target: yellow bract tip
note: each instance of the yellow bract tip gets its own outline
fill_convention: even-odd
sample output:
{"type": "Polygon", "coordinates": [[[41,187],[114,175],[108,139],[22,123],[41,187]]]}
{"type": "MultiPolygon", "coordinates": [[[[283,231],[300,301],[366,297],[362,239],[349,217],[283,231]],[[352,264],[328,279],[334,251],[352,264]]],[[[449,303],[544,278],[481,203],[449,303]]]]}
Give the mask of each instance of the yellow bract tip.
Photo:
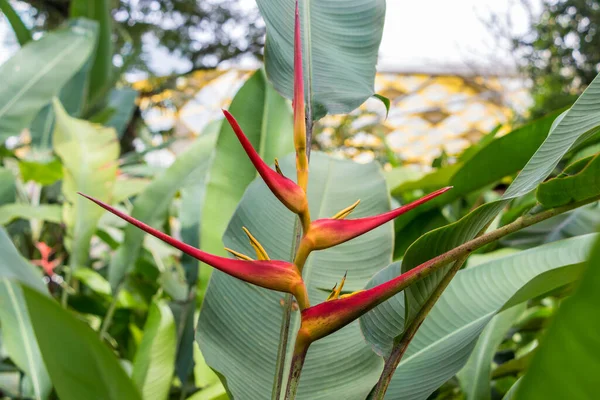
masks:
{"type": "Polygon", "coordinates": [[[251,261],[255,261],[253,259],[248,256],[229,248],[225,247],[224,249],[233,255],[237,258],[241,260],[251,261]]]}
{"type": "Polygon", "coordinates": [[[347,276],[347,272],[346,272],[340,283],[340,287],[337,287],[337,282],[336,284],[332,289],[332,290],[326,301],[333,300],[340,298],[340,294],[343,288],[347,276]]]}
{"type": "Polygon", "coordinates": [[[348,207],[340,211],[331,218],[336,219],[342,219],[346,218],[349,214],[353,212],[355,208],[359,205],[360,201],[360,199],[348,207]]]}
{"type": "Polygon", "coordinates": [[[254,249],[258,260],[270,260],[269,256],[264,248],[259,242],[249,231],[246,227],[242,228],[246,235],[248,236],[250,243],[254,249]]]}
{"type": "Polygon", "coordinates": [[[280,168],[279,163],[277,158],[276,157],[274,162],[275,164],[275,168],[277,172],[278,173],[283,176],[284,176],[280,168]]]}

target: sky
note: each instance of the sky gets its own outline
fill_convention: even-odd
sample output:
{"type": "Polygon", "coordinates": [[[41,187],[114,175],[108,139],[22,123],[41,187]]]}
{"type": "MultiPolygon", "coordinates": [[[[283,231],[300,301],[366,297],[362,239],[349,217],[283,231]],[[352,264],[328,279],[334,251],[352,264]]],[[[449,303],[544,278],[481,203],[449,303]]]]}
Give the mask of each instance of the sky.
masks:
{"type": "MultiPolygon", "coordinates": [[[[475,65],[484,69],[493,64],[499,59],[507,59],[498,48],[482,21],[493,14],[502,15],[510,14],[513,20],[513,29],[516,33],[525,31],[529,22],[518,5],[518,0],[387,0],[386,18],[378,66],[378,70],[386,71],[429,72],[464,70],[475,65]]],[[[4,19],[0,23],[0,64],[18,48],[3,45],[12,34],[4,19]]],[[[168,73],[179,64],[176,60],[157,50],[155,58],[158,71],[168,73]]],[[[240,0],[245,7],[255,7],[255,0],[240,0]]],[[[540,0],[531,0],[535,5],[539,5],[540,0]]]]}
{"type": "MultiPolygon", "coordinates": [[[[514,33],[526,33],[529,22],[518,0],[387,0],[386,18],[382,43],[380,47],[379,69],[400,70],[411,70],[434,67],[444,68],[462,66],[466,64],[475,63],[484,65],[497,59],[499,49],[482,20],[487,20],[493,14],[505,16],[510,15],[512,20],[514,33]]],[[[539,8],[540,0],[534,0],[531,4],[539,8]]]]}

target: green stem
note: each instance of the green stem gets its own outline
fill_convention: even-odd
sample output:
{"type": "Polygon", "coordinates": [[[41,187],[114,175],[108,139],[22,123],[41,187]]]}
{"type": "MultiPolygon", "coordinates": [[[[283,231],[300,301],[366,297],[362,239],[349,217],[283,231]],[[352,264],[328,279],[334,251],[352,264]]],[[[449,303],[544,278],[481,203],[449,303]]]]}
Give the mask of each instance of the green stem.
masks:
{"type": "Polygon", "coordinates": [[[572,210],[593,202],[600,200],[600,195],[589,199],[546,210],[536,214],[522,216],[513,222],[486,234],[482,234],[467,242],[435,258],[435,262],[431,263],[423,270],[424,274],[419,274],[421,277],[439,269],[451,262],[456,261],[452,267],[445,276],[408,326],[397,341],[395,340],[392,351],[386,360],[383,371],[371,397],[374,400],[379,400],[383,399],[395,371],[415,334],[445,289],[471,253],[476,250],[505,236],[558,215],[572,210]]]}
{"type": "Polygon", "coordinates": [[[468,257],[468,255],[457,260],[445,276],[408,326],[404,331],[399,339],[394,341],[394,345],[392,351],[389,356],[385,361],[384,369],[376,386],[371,398],[373,400],[383,400],[388,387],[394,372],[398,366],[410,343],[427,316],[450,282],[455,275],[462,266],[468,257]]]}
{"type": "MultiPolygon", "coordinates": [[[[291,322],[291,316],[293,304],[293,296],[287,293],[284,300],[282,319],[276,363],[276,368],[271,397],[272,400],[279,400],[281,396],[281,391],[283,384],[283,377],[285,369],[285,360],[291,322]]],[[[311,106],[308,106],[306,112],[306,136],[307,142],[306,151],[309,163],[310,159],[313,127],[311,106]]],[[[301,225],[306,228],[306,221],[300,221],[296,219],[294,228],[295,234],[295,240],[292,249],[291,259],[295,261],[297,252],[302,236],[302,232],[301,225]]],[[[303,266],[298,266],[301,272],[303,266]]]]}
{"type": "Polygon", "coordinates": [[[113,317],[117,307],[119,295],[122,287],[121,283],[116,289],[112,300],[106,313],[105,317],[102,322],[99,334],[100,339],[102,340],[106,334],[112,322],[113,317]]]}
{"type": "Polygon", "coordinates": [[[60,285],[62,286],[61,300],[61,304],[63,308],[67,308],[68,302],[69,289],[71,285],[72,278],[71,267],[70,267],[65,270],[65,272],[64,285],[60,285]]]}
{"type": "Polygon", "coordinates": [[[292,295],[288,293],[285,297],[280,334],[276,364],[276,373],[271,396],[272,400],[278,400],[280,399],[283,380],[283,376],[285,369],[285,359],[291,322],[291,315],[293,299],[292,295]]]}
{"type": "Polygon", "coordinates": [[[291,366],[290,374],[287,385],[285,400],[291,400],[295,399],[296,394],[300,379],[301,372],[309,346],[306,342],[301,340],[297,340],[292,359],[291,366]]]}

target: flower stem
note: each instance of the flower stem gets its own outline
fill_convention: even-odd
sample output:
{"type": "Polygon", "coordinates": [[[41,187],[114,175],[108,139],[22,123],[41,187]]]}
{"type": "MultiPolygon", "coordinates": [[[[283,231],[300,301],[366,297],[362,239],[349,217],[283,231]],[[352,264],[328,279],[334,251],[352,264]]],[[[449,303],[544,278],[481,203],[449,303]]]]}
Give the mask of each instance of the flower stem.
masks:
{"type": "Polygon", "coordinates": [[[300,377],[307,352],[309,347],[309,343],[302,340],[296,340],[296,344],[295,346],[291,364],[291,368],[290,373],[288,380],[286,392],[285,400],[291,400],[295,399],[296,394],[300,379],[300,377]]]}
{"type": "Polygon", "coordinates": [[[423,322],[452,279],[465,262],[468,256],[464,256],[457,260],[452,267],[446,274],[434,291],[402,334],[399,339],[394,341],[394,345],[389,356],[385,361],[384,369],[376,386],[371,399],[374,400],[383,400],[388,387],[394,372],[398,366],[410,343],[423,322]]]}
{"type": "Polygon", "coordinates": [[[106,334],[112,322],[113,317],[117,307],[119,295],[122,287],[121,283],[117,287],[114,292],[113,298],[108,308],[105,316],[102,322],[99,334],[100,339],[102,340],[106,334]]]}
{"type": "MultiPolygon", "coordinates": [[[[293,303],[293,298],[291,294],[286,294],[284,301],[282,319],[276,363],[276,369],[271,396],[272,400],[280,400],[284,372],[285,370],[285,360],[291,322],[291,315],[293,303]]],[[[302,236],[302,230],[307,228],[310,223],[310,219],[308,222],[304,220],[300,221],[296,218],[294,227],[295,235],[295,241],[292,249],[291,260],[296,260],[296,255],[302,236]]],[[[308,162],[310,162],[310,158],[313,128],[311,108],[309,104],[306,111],[306,151],[308,162]]],[[[305,259],[301,265],[297,265],[301,272],[305,259]]]]}
{"type": "Polygon", "coordinates": [[[505,236],[545,220],[596,201],[600,200],[600,195],[589,199],[546,210],[536,214],[522,216],[513,222],[486,234],[480,234],[473,239],[435,258],[437,262],[431,263],[425,268],[430,270],[425,272],[432,272],[455,260],[454,265],[445,275],[434,291],[402,334],[394,343],[392,351],[386,360],[383,371],[371,397],[372,400],[383,400],[393,375],[414,336],[425,319],[450,282],[462,266],[470,254],[474,251],[505,236]]]}

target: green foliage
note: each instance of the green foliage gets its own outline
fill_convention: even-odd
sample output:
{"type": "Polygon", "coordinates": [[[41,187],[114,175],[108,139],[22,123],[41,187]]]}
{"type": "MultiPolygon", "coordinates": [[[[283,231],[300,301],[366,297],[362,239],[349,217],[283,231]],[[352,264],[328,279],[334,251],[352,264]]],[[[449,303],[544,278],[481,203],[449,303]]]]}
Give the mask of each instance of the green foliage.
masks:
{"type": "Polygon", "coordinates": [[[67,229],[68,239],[65,243],[71,252],[70,265],[73,270],[86,265],[89,255],[90,242],[100,218],[103,212],[78,195],[77,191],[94,195],[110,203],[116,178],[117,160],[119,153],[119,147],[114,129],[106,128],[68,116],[66,112],[58,100],[54,100],[54,112],[56,116],[56,122],[53,137],[53,149],[62,161],[64,177],[62,187],[62,191],[66,201],[63,207],[63,216],[67,229]]]}
{"type": "Polygon", "coordinates": [[[47,295],[47,291],[42,282],[40,273],[20,256],[4,230],[0,228],[0,277],[0,323],[2,327],[3,348],[15,364],[26,374],[31,386],[31,397],[37,400],[46,399],[52,386],[33,330],[21,288],[18,283],[24,284],[38,291],[47,295]]]}
{"type": "Polygon", "coordinates": [[[97,334],[85,323],[60,306],[57,302],[23,285],[22,288],[31,320],[43,358],[53,384],[60,398],[66,400],[73,400],[87,398],[100,398],[110,400],[114,400],[126,398],[134,400],[141,399],[139,392],[120,365],[113,352],[100,341],[97,334]]]}
{"type": "MultiPolygon", "coordinates": [[[[154,179],[135,200],[132,215],[137,218],[151,225],[161,224],[173,198],[187,180],[192,179],[203,180],[210,164],[210,158],[216,137],[212,135],[199,137],[189,149],[183,154],[163,173],[154,179]]],[[[125,230],[125,236],[122,244],[111,260],[109,268],[109,280],[114,289],[121,283],[128,271],[130,271],[139,255],[142,248],[144,233],[132,226],[128,226],[125,230]]],[[[101,214],[102,210],[95,206],[101,214]]],[[[82,198],[82,201],[90,202],[82,198]]]]}
{"type": "Polygon", "coordinates": [[[12,76],[0,89],[0,140],[4,140],[11,135],[17,135],[32,122],[36,114],[56,96],[65,83],[83,66],[93,49],[95,38],[95,24],[80,19],[77,23],[48,34],[39,40],[28,43],[12,57],[0,67],[0,76],[12,76]]]}
{"type": "Polygon", "coordinates": [[[91,68],[90,73],[87,90],[89,100],[92,105],[108,91],[109,87],[112,86],[112,76],[113,69],[112,60],[113,56],[112,25],[111,11],[113,3],[109,0],[96,0],[91,2],[87,0],[72,0],[70,6],[70,18],[76,18],[81,17],[98,22],[98,38],[91,68]]]}
{"type": "Polygon", "coordinates": [[[21,175],[21,177],[24,182],[33,181],[42,185],[51,185],[62,179],[63,177],[62,165],[59,159],[55,158],[46,162],[31,161],[21,160],[19,163],[19,168],[21,175]]]}
{"type": "Polygon", "coordinates": [[[600,193],[600,154],[581,161],[585,164],[580,166],[580,170],[572,171],[574,164],[568,167],[564,173],[567,176],[560,176],[542,184],[538,187],[536,195],[539,202],[546,207],[554,207],[594,197],[600,193]]]}
{"type": "Polygon", "coordinates": [[[0,9],[4,14],[11,26],[16,36],[18,41],[21,46],[32,40],[32,37],[30,32],[14,9],[12,7],[9,0],[0,0],[0,9]]]}
{"type": "Polygon", "coordinates": [[[507,332],[526,308],[526,304],[520,304],[500,313],[493,318],[482,332],[467,362],[457,375],[460,381],[462,389],[468,399],[476,399],[487,400],[491,399],[491,389],[490,385],[492,361],[498,347],[502,342],[506,336],[507,332]]]}
{"type": "MultiPolygon", "coordinates": [[[[353,110],[374,94],[375,63],[383,31],[383,23],[385,12],[385,2],[381,0],[353,0],[346,2],[344,13],[331,13],[331,7],[336,7],[336,1],[325,0],[317,2],[299,2],[303,30],[302,34],[306,101],[312,111],[312,119],[318,119],[328,113],[334,114],[347,113],[353,110]],[[361,21],[360,25],[356,24],[357,19],[361,21]]],[[[266,72],[277,91],[291,100],[293,89],[293,40],[294,24],[292,20],[295,0],[276,1],[260,0],[257,3],[266,24],[268,32],[265,47],[266,58],[265,62],[266,72]]]]}
{"type": "Polygon", "coordinates": [[[599,299],[598,290],[600,283],[600,271],[598,267],[600,260],[600,241],[597,241],[578,286],[572,297],[564,301],[544,337],[528,371],[522,380],[516,394],[515,399],[556,399],[565,398],[582,399],[595,397],[596,383],[593,372],[597,370],[600,361],[597,356],[600,343],[597,326],[597,319],[589,317],[595,314],[599,299]]]}
{"type": "Polygon", "coordinates": [[[16,182],[14,177],[11,171],[5,168],[0,168],[0,205],[14,202],[16,197],[16,182]]]}
{"type": "MultiPolygon", "coordinates": [[[[530,20],[530,31],[525,34],[509,37],[514,51],[523,57],[522,69],[533,81],[531,93],[534,100],[534,105],[531,111],[534,117],[543,115],[550,111],[555,110],[571,105],[596,76],[600,59],[597,50],[600,40],[600,34],[596,28],[600,20],[600,10],[595,0],[561,0],[557,1],[543,0],[540,18],[530,20]]],[[[490,28],[501,35],[502,25],[495,22],[490,28]]],[[[533,7],[531,2],[524,2],[529,7],[533,7]]]]}
{"type": "MultiPolygon", "coordinates": [[[[352,226],[366,223],[352,220],[390,210],[390,190],[400,204],[447,185],[455,189],[398,219],[394,229],[387,224],[337,247],[312,253],[303,264],[302,276],[290,268],[294,289],[305,284],[312,306],[300,313],[292,302],[290,333],[281,358],[278,354],[287,307],[283,294],[253,286],[218,271],[207,284],[211,269],[197,261],[205,256],[189,251],[183,255],[75,194],[81,190],[191,245],[221,254],[223,245],[248,255],[255,253],[242,228],[248,228],[273,260],[291,260],[298,240],[317,238],[301,231],[295,216],[282,206],[259,177],[229,126],[214,120],[167,169],[145,163],[145,154],[169,147],[169,140],[157,146],[138,122],[137,92],[127,87],[120,73],[143,66],[137,41],[149,32],[174,51],[177,37],[205,35],[207,13],[217,10],[214,23],[239,19],[231,2],[213,4],[167,1],[116,2],[111,15],[108,1],[31,1],[34,24],[56,24],[71,15],[95,20],[74,20],[32,42],[17,15],[0,2],[24,47],[0,69],[11,81],[0,90],[0,139],[29,130],[15,149],[0,151],[0,225],[0,299],[1,354],[0,391],[16,398],[188,399],[269,398],[279,357],[286,371],[298,363],[304,340],[311,343],[300,380],[297,368],[281,378],[299,384],[298,397],[364,399],[377,393],[372,387],[390,378],[387,399],[497,398],[538,389],[540,376],[569,377],[579,369],[560,370],[565,364],[593,370],[596,359],[570,345],[595,338],[578,338],[590,329],[595,280],[592,269],[572,298],[565,301],[546,337],[541,336],[558,302],[569,295],[596,238],[599,204],[599,172],[600,80],[594,81],[569,111],[537,119],[497,139],[498,127],[456,158],[441,156],[428,174],[398,166],[384,175],[377,164],[358,164],[313,151],[307,192],[312,220],[330,217],[360,198],[361,202],[347,221],[324,222],[352,226]],[[401,350],[403,333],[420,314],[427,314],[396,368],[388,362],[401,350]],[[478,249],[445,289],[447,266],[429,262],[436,256],[450,264],[478,249]],[[169,30],[144,20],[177,15],[181,27],[169,30]],[[423,279],[410,281],[415,267],[428,262],[434,272],[423,279]],[[146,149],[122,154],[136,136],[142,138],[146,149]],[[311,334],[335,325],[340,330],[313,342],[311,334]],[[345,277],[345,286],[325,303],[331,289],[345,277]],[[389,290],[391,282],[409,282],[402,292],[389,290]],[[124,62],[120,70],[113,68],[112,59],[124,62]],[[396,257],[403,260],[391,264],[394,241],[396,257]],[[120,19],[128,11],[127,25],[120,19]]],[[[385,8],[381,0],[354,0],[332,14],[330,2],[300,2],[308,123],[327,113],[350,112],[373,94],[373,77],[385,8]]],[[[283,175],[295,176],[290,105],[270,84],[289,98],[292,91],[292,0],[258,1],[267,24],[266,72],[257,70],[239,90],[229,108],[266,164],[280,156],[283,175]]],[[[183,42],[180,55],[190,59],[194,68],[254,49],[255,26],[247,32],[245,49],[224,40],[230,30],[223,26],[200,51],[183,42]]],[[[274,270],[275,261],[234,264],[254,277],[274,270]]],[[[575,388],[564,394],[549,387],[554,395],[578,397],[575,388]]],[[[587,382],[568,384],[584,392],[587,382]]]]}
{"type": "Polygon", "coordinates": [[[164,300],[152,303],[144,329],[144,335],[138,349],[133,365],[132,378],[142,393],[145,400],[160,400],[167,399],[173,376],[176,351],[176,334],[175,321],[171,311],[164,300]]]}
{"type": "MultiPolygon", "coordinates": [[[[412,244],[407,251],[402,262],[402,271],[406,272],[428,260],[476,237],[496,216],[510,201],[531,192],[548,176],[571,147],[576,143],[585,139],[593,129],[600,125],[600,115],[597,111],[597,106],[600,102],[600,78],[598,78],[586,91],[570,110],[560,116],[560,120],[553,125],[547,138],[503,195],[499,200],[487,203],[479,207],[458,221],[443,228],[428,233],[412,244]],[[581,112],[589,116],[585,119],[578,118],[581,112]]],[[[407,319],[411,320],[427,300],[446,272],[441,270],[407,288],[405,291],[408,307],[406,307],[407,319]]]]}
{"type": "Polygon", "coordinates": [[[30,219],[37,219],[58,224],[62,222],[62,208],[58,205],[46,205],[34,206],[27,204],[12,203],[0,207],[0,225],[5,225],[14,220],[19,218],[30,219]]]}
{"type": "Polygon", "coordinates": [[[133,2],[126,0],[113,1],[59,0],[24,0],[33,7],[29,12],[37,29],[53,29],[59,26],[75,12],[75,4],[84,10],[82,14],[89,18],[98,19],[103,13],[96,16],[89,12],[84,13],[88,8],[93,12],[96,8],[95,3],[99,3],[100,12],[107,2],[112,8],[112,35],[115,51],[124,61],[123,70],[136,71],[142,70],[152,73],[166,73],[161,69],[157,71],[155,63],[150,62],[154,49],[146,44],[150,41],[158,45],[161,51],[165,50],[180,57],[189,63],[192,70],[216,67],[219,62],[237,58],[243,55],[254,55],[260,57],[264,27],[259,22],[259,14],[239,5],[240,1],[232,0],[196,3],[185,0],[144,0],[133,2]],[[241,27],[245,33],[241,35],[233,33],[228,29],[222,29],[224,25],[241,27]],[[164,21],[178,21],[176,26],[165,26],[164,21]],[[199,47],[198,37],[203,38],[199,47]]]}
{"type": "MultiPolygon", "coordinates": [[[[482,331],[496,313],[573,281],[579,276],[580,268],[571,266],[585,261],[598,235],[588,235],[549,244],[494,260],[460,271],[445,290],[414,338],[393,377],[386,398],[395,399],[425,399],[464,366],[482,331]]],[[[406,324],[404,298],[400,293],[361,318],[361,327],[366,339],[378,354],[385,356],[392,350],[395,337],[401,333],[406,324]]],[[[401,263],[395,263],[380,271],[366,286],[371,287],[399,274],[401,263]]]]}

